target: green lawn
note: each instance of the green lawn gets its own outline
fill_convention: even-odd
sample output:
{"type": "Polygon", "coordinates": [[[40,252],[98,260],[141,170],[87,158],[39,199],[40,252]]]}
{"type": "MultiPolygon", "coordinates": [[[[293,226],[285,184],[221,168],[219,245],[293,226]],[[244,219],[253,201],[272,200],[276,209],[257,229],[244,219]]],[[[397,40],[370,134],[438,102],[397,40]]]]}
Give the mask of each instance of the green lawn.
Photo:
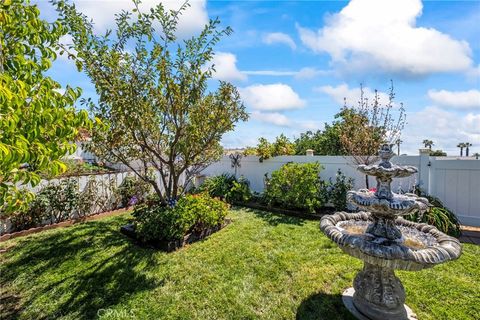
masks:
{"type": "MultiPolygon", "coordinates": [[[[136,246],[119,233],[119,227],[130,219],[129,214],[81,224],[68,228],[53,230],[0,243],[0,247],[9,247],[8,251],[0,256],[1,318],[40,319],[62,318],[67,319],[343,319],[353,319],[342,305],[341,292],[351,285],[354,275],[361,267],[361,262],[346,255],[321,233],[318,221],[309,221],[243,209],[233,209],[230,216],[234,220],[229,226],[205,240],[191,245],[173,253],[165,253],[136,246]]],[[[421,272],[397,272],[407,290],[407,303],[421,319],[473,319],[480,314],[480,247],[466,244],[461,259],[421,272]]]]}

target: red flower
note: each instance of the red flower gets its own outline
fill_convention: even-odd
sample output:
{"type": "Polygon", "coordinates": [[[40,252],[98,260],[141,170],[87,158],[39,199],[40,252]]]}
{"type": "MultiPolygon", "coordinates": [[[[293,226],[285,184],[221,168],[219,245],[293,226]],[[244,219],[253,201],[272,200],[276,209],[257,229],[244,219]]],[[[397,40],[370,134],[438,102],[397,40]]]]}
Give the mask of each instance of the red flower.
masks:
{"type": "Polygon", "coordinates": [[[375,192],[378,190],[375,188],[370,188],[369,191],[371,192],[375,192]]]}

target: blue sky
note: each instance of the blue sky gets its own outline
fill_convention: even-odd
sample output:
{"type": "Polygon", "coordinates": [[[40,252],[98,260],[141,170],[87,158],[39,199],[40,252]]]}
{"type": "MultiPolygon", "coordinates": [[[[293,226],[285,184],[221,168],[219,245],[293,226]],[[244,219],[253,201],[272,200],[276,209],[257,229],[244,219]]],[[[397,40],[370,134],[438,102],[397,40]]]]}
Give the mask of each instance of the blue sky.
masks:
{"type": "MultiPolygon", "coordinates": [[[[434,148],[440,148],[452,155],[458,154],[457,142],[469,142],[474,144],[470,151],[480,153],[480,1],[362,0],[347,1],[192,1],[192,6],[184,15],[180,24],[179,36],[184,37],[198,32],[209,18],[219,17],[223,25],[232,27],[235,33],[219,43],[214,61],[217,71],[215,78],[230,81],[238,87],[251,116],[250,121],[238,125],[235,131],[225,135],[223,141],[224,147],[242,147],[255,144],[260,135],[271,139],[283,132],[292,139],[307,130],[322,129],[324,122],[331,122],[343,103],[344,96],[351,105],[357,102],[359,83],[364,84],[367,94],[375,89],[385,93],[393,79],[397,102],[403,102],[407,112],[407,124],[402,136],[403,143],[402,152],[417,155],[422,139],[429,138],[435,142],[434,148]]],[[[113,26],[113,13],[130,6],[130,2],[125,0],[75,1],[79,10],[93,18],[99,31],[113,26]]],[[[85,76],[78,73],[71,61],[61,58],[55,62],[50,74],[63,85],[79,86],[84,89],[84,96],[95,96],[94,88],[85,76]]],[[[50,20],[55,16],[47,1],[37,1],[44,18],[50,20]]],[[[177,8],[179,1],[167,1],[166,7],[177,8]]],[[[145,7],[151,6],[156,0],[143,1],[145,7]]]]}

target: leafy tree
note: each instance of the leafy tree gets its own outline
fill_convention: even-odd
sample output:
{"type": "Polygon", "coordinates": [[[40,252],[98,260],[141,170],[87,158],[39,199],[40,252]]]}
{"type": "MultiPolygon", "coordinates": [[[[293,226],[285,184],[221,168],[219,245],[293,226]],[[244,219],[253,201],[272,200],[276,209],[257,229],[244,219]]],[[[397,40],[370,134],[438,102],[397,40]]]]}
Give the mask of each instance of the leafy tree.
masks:
{"type": "Polygon", "coordinates": [[[59,14],[74,40],[68,50],[74,49],[77,53],[74,58],[77,64],[90,78],[95,85],[99,98],[98,103],[91,100],[83,101],[104,125],[98,125],[93,132],[90,148],[97,156],[111,162],[121,162],[132,170],[141,179],[151,184],[162,202],[177,198],[195,175],[222,155],[220,140],[225,132],[231,131],[239,120],[247,120],[248,116],[236,88],[228,82],[220,82],[216,90],[207,92],[207,81],[212,77],[213,67],[208,65],[213,56],[213,48],[223,36],[231,34],[231,28],[218,30],[219,20],[211,20],[199,35],[178,43],[175,35],[179,17],[188,6],[185,2],[178,11],[166,11],[161,3],[144,14],[139,8],[140,0],[133,0],[135,8],[132,12],[123,11],[116,15],[116,30],[114,36],[109,30],[101,37],[94,33],[92,23],[72,5],[62,1],[53,1],[59,14]],[[156,168],[161,180],[160,184],[148,174],[148,167],[156,168]]]}
{"type": "Polygon", "coordinates": [[[434,150],[436,151],[431,151],[429,155],[432,156],[447,156],[446,152],[445,152],[442,150],[434,150]]]}
{"type": "MultiPolygon", "coordinates": [[[[389,93],[389,100],[384,104],[381,103],[376,89],[373,101],[369,101],[364,95],[363,87],[361,87],[361,92],[360,99],[357,107],[348,107],[345,105],[340,114],[344,121],[340,140],[348,155],[352,157],[352,162],[356,165],[364,164],[369,165],[378,161],[378,150],[383,143],[392,144],[399,139],[406,120],[403,104],[400,105],[395,115],[393,101],[395,96],[392,83],[389,93]]],[[[369,188],[368,176],[365,176],[366,187],[369,188]]]]}
{"type": "Polygon", "coordinates": [[[266,138],[262,137],[260,137],[256,149],[256,154],[260,157],[259,161],[261,162],[271,157],[273,152],[273,149],[271,144],[266,138]]]}
{"type": "Polygon", "coordinates": [[[244,156],[255,155],[257,154],[256,148],[254,147],[248,147],[248,146],[244,149],[243,154],[244,156]]]}
{"type": "Polygon", "coordinates": [[[40,19],[37,6],[31,5],[28,0],[5,0],[0,2],[0,178],[0,210],[6,213],[26,208],[27,203],[34,195],[18,186],[27,184],[36,185],[40,180],[40,173],[55,175],[65,171],[66,167],[60,158],[75,151],[74,139],[80,127],[89,127],[89,122],[86,111],[76,112],[73,105],[81,93],[80,89],[67,87],[63,94],[59,92],[60,84],[44,74],[57,56],[55,50],[58,46],[59,38],[67,32],[58,21],[51,23],[40,19]]]}
{"type": "Polygon", "coordinates": [[[314,150],[314,154],[318,154],[318,150],[320,149],[320,143],[322,134],[322,130],[318,130],[315,132],[308,130],[308,131],[301,133],[299,137],[295,140],[294,145],[295,143],[295,153],[298,155],[305,155],[307,150],[310,149],[314,150]]]}
{"type": "Polygon", "coordinates": [[[424,139],[422,143],[423,143],[425,148],[429,148],[431,150],[433,145],[434,145],[433,141],[428,139],[424,139]]]}
{"type": "Polygon", "coordinates": [[[295,154],[295,147],[293,143],[283,134],[279,135],[281,136],[276,137],[275,141],[272,145],[272,155],[274,156],[287,155],[291,155],[295,154]]]}
{"type": "Polygon", "coordinates": [[[307,149],[312,149],[316,155],[345,155],[345,151],[341,143],[340,136],[343,121],[338,114],[339,120],[335,120],[331,125],[325,123],[325,127],[324,131],[318,130],[316,132],[308,131],[301,134],[299,138],[295,140],[295,153],[298,155],[305,155],[307,149]]]}
{"type": "Polygon", "coordinates": [[[284,134],[279,135],[272,144],[266,138],[262,137],[259,138],[256,148],[247,147],[243,154],[248,155],[256,155],[260,157],[259,161],[261,162],[271,157],[279,156],[284,155],[291,155],[295,154],[295,144],[290,141],[284,134]]]}

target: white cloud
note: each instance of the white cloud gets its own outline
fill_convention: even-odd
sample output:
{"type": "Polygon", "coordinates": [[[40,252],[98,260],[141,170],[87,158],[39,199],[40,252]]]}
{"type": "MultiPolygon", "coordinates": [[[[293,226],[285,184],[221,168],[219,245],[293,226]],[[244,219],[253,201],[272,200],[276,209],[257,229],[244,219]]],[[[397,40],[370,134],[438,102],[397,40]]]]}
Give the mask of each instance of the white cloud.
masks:
{"type": "Polygon", "coordinates": [[[257,110],[270,111],[274,111],[292,109],[296,109],[304,107],[306,103],[299,96],[290,86],[280,83],[272,84],[265,85],[261,84],[253,85],[239,89],[241,95],[247,106],[257,110]]]}
{"type": "Polygon", "coordinates": [[[340,12],[331,16],[326,20],[325,27],[316,31],[297,26],[302,43],[315,52],[325,52],[330,54],[333,64],[342,71],[351,72],[374,71],[392,73],[408,76],[420,76],[438,72],[470,71],[472,67],[472,53],[468,43],[464,41],[455,40],[448,35],[432,28],[418,27],[414,24],[422,12],[422,4],[420,0],[352,0],[340,12]]]}
{"type": "Polygon", "coordinates": [[[216,52],[211,63],[215,64],[214,65],[215,71],[213,74],[213,78],[221,80],[229,81],[233,81],[238,80],[243,81],[247,80],[247,75],[243,73],[238,69],[236,65],[237,59],[235,55],[231,53],[223,52],[216,52]]]}
{"type": "Polygon", "coordinates": [[[443,107],[448,107],[456,109],[475,109],[480,110],[480,90],[471,89],[473,90],[464,91],[430,90],[428,92],[428,97],[437,105],[443,107]]]}
{"type": "Polygon", "coordinates": [[[271,70],[257,70],[253,71],[243,71],[244,74],[251,75],[270,76],[294,76],[299,72],[295,71],[289,71],[271,70]]]}
{"type": "Polygon", "coordinates": [[[284,33],[278,32],[274,32],[276,33],[270,33],[266,34],[263,38],[263,42],[267,44],[274,44],[278,43],[287,45],[288,46],[293,50],[294,50],[296,49],[296,45],[293,39],[288,35],[284,33]]]}
{"type": "MultiPolygon", "coordinates": [[[[344,100],[345,98],[348,106],[357,106],[360,99],[361,92],[361,88],[351,88],[346,84],[342,84],[334,87],[332,86],[326,86],[318,87],[314,88],[315,91],[322,92],[328,95],[338,104],[344,106],[344,100]]],[[[367,87],[364,87],[364,97],[371,101],[373,100],[375,95],[374,91],[367,87]]],[[[387,94],[382,92],[378,92],[379,101],[382,105],[388,103],[389,98],[387,94]]]]}
{"type": "Polygon", "coordinates": [[[276,112],[271,112],[273,113],[267,112],[253,111],[251,114],[252,119],[267,123],[273,124],[278,126],[282,126],[286,127],[291,126],[292,122],[291,121],[288,117],[283,114],[276,112]]]}
{"type": "MultiPolygon", "coordinates": [[[[76,9],[94,20],[96,31],[104,31],[108,28],[115,26],[115,19],[114,14],[119,13],[123,10],[130,10],[134,8],[133,4],[131,0],[104,0],[100,1],[86,0],[74,0],[76,9]]],[[[197,32],[201,31],[208,22],[208,15],[206,7],[206,0],[189,0],[190,6],[184,11],[180,17],[177,29],[177,35],[182,38],[188,37],[197,32]]],[[[143,0],[139,7],[142,12],[149,12],[150,8],[154,7],[161,2],[167,10],[178,10],[185,1],[183,0],[143,0]]]]}
{"type": "Polygon", "coordinates": [[[297,71],[293,71],[271,70],[264,70],[246,71],[242,71],[244,74],[249,75],[272,76],[292,76],[296,79],[310,79],[322,75],[327,75],[331,73],[330,71],[322,70],[310,67],[306,67],[297,71]]]}
{"type": "Polygon", "coordinates": [[[307,120],[303,120],[293,119],[281,113],[277,112],[267,112],[253,111],[251,114],[251,118],[258,121],[271,124],[282,127],[287,127],[295,129],[300,129],[302,133],[305,130],[315,130],[323,128],[323,124],[319,121],[307,120]]]}
{"type": "Polygon", "coordinates": [[[454,112],[447,111],[434,106],[430,106],[420,111],[408,114],[408,122],[403,131],[402,138],[404,142],[403,150],[410,154],[418,154],[418,149],[422,147],[422,140],[428,138],[434,142],[434,149],[441,149],[445,151],[450,155],[458,155],[458,148],[455,146],[460,142],[469,142],[474,144],[473,148],[470,153],[478,152],[472,150],[480,150],[477,141],[480,141],[480,113],[469,113],[466,115],[460,115],[454,112]]]}
{"type": "Polygon", "coordinates": [[[328,71],[323,70],[319,70],[315,68],[307,67],[301,69],[295,74],[295,78],[298,79],[303,79],[303,80],[307,79],[311,79],[321,75],[327,75],[331,73],[328,71]]]}

